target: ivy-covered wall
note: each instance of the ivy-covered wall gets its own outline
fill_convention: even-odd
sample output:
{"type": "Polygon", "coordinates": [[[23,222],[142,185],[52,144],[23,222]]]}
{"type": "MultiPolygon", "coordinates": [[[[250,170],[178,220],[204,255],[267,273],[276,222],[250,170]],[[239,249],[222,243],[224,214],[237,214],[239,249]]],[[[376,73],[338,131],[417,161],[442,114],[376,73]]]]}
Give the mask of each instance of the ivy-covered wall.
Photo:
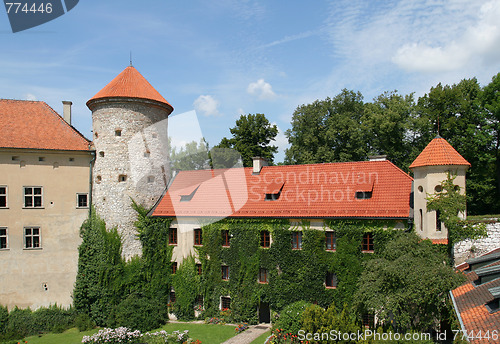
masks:
{"type": "Polygon", "coordinates": [[[287,219],[225,219],[202,227],[203,237],[203,246],[195,246],[196,258],[201,264],[202,275],[198,275],[195,259],[184,260],[179,267],[173,283],[176,294],[175,308],[180,316],[188,318],[194,316],[194,306],[199,295],[203,297],[206,317],[219,315],[221,296],[230,296],[232,321],[257,322],[259,302],[269,303],[271,309],[278,311],[287,305],[299,300],[303,300],[327,306],[334,302],[339,305],[351,303],[354,292],[357,288],[358,278],[362,271],[362,263],[374,255],[360,251],[364,232],[371,232],[373,236],[375,252],[384,245],[393,234],[396,223],[391,221],[344,221],[332,220],[325,221],[322,229],[312,228],[308,221],[291,222],[287,219]],[[337,251],[326,251],[325,246],[325,230],[334,230],[337,238],[337,251]],[[326,272],[335,273],[338,280],[337,289],[330,289],[325,287],[326,272]],[[302,250],[292,249],[292,231],[302,231],[302,250]],[[272,243],[268,249],[260,246],[260,231],[269,231],[272,243]],[[267,269],[268,283],[264,284],[258,281],[259,269],[267,269]],[[222,231],[229,231],[230,239],[229,247],[223,246],[222,231]],[[229,266],[229,280],[222,280],[222,266],[229,266]]]}

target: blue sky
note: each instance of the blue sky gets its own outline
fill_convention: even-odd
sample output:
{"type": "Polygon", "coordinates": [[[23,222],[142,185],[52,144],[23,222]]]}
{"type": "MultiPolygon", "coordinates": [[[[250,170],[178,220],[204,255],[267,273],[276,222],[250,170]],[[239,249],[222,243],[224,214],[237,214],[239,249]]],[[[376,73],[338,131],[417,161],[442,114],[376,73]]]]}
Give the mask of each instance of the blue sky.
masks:
{"type": "Polygon", "coordinates": [[[109,0],[103,1],[81,0],[75,8],[63,16],[36,28],[12,34],[6,13],[0,8],[0,98],[44,100],[62,114],[62,100],[71,100],[73,104],[73,125],[87,137],[91,138],[91,113],[84,104],[129,64],[129,54],[132,50],[133,64],[174,107],[174,115],[196,110],[201,130],[211,146],[217,144],[229,131],[240,114],[263,113],[282,130],[276,143],[281,149],[275,161],[282,161],[286,140],[282,132],[289,128],[292,114],[297,106],[336,95],[344,88],[360,91],[368,102],[385,91],[396,90],[403,94],[415,92],[418,97],[440,82],[451,85],[465,78],[476,77],[483,86],[500,70],[500,0],[421,0],[247,1],[242,0],[196,1],[150,1],[109,0]]]}

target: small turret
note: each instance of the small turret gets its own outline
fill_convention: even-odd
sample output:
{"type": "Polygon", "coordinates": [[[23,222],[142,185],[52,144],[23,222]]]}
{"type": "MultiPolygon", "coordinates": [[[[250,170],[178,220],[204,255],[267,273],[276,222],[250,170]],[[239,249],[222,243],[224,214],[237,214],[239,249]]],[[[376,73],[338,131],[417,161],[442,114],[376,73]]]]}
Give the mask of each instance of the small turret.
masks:
{"type": "MultiPolygon", "coordinates": [[[[426,239],[430,239],[434,242],[439,243],[446,243],[448,238],[448,234],[447,230],[439,220],[439,217],[436,211],[427,211],[427,197],[442,191],[441,188],[441,182],[446,180],[448,173],[456,177],[454,181],[460,188],[460,192],[465,194],[466,180],[466,172],[470,165],[444,138],[438,136],[433,139],[413,162],[410,167],[414,173],[414,221],[417,234],[426,239]]],[[[467,214],[461,214],[465,217],[467,214]]]]}

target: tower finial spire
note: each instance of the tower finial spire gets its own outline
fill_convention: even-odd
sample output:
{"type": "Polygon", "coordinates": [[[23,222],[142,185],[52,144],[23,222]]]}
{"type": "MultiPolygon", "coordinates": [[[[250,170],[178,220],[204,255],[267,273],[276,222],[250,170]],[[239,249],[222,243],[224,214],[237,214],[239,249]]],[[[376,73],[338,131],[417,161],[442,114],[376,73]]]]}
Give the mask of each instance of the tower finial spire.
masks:
{"type": "Polygon", "coordinates": [[[133,66],[132,61],[132,51],[130,51],[130,66],[133,66]]]}

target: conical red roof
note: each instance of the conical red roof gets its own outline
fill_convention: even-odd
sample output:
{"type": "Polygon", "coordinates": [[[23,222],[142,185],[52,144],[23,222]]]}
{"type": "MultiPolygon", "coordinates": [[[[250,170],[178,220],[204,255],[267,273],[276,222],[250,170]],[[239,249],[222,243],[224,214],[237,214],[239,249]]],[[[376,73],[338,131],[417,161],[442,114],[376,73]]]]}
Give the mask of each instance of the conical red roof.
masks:
{"type": "Polygon", "coordinates": [[[132,66],[128,66],[108,84],[87,102],[87,107],[95,100],[107,98],[136,98],[156,101],[165,105],[173,110],[173,108],[149,82],[132,66]]]}
{"type": "Polygon", "coordinates": [[[461,165],[470,166],[470,163],[461,156],[443,137],[437,137],[432,140],[413,162],[410,166],[412,168],[426,166],[449,165],[461,165]]]}

